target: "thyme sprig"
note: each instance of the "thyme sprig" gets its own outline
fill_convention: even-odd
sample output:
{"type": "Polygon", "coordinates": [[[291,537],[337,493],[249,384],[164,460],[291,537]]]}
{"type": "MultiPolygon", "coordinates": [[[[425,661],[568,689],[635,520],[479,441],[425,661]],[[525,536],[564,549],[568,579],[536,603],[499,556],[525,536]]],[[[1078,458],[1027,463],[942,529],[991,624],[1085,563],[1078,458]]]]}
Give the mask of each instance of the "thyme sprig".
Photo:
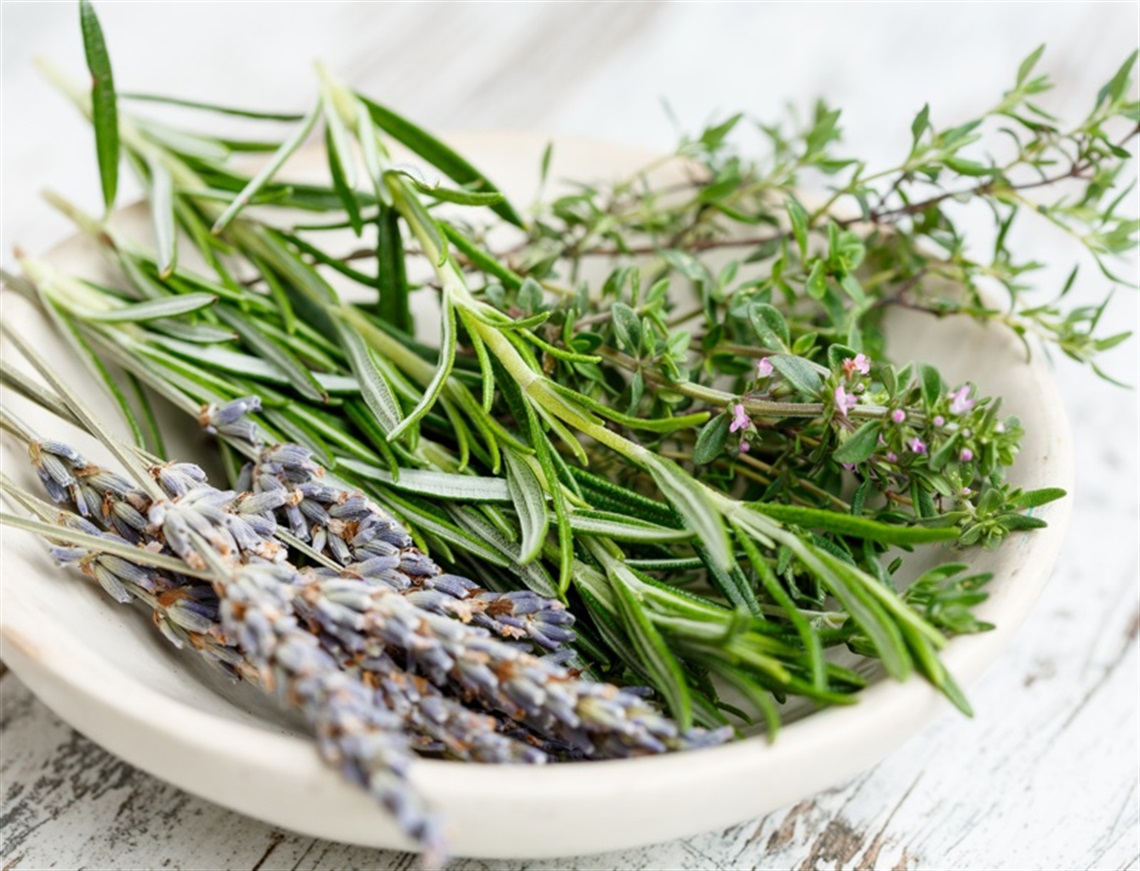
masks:
{"type": "MultiPolygon", "coordinates": [[[[1088,117],[1067,130],[1035,103],[1049,81],[1034,73],[1040,50],[1021,64],[1013,88],[968,124],[940,130],[925,108],[912,125],[913,145],[901,164],[879,171],[839,154],[839,112],[819,104],[805,130],[761,125],[770,153],[749,158],[733,142],[742,114],[684,140],[671,160],[686,160],[682,181],[656,182],[663,161],[617,183],[585,183],[523,217],[479,170],[429,133],[320,70],[314,101],[253,175],[230,158],[248,148],[222,136],[165,128],[121,110],[108,122],[105,99],[53,77],[93,122],[101,155],[114,147],[141,179],[155,217],[156,248],[140,246],[56,195],[52,200],[101,246],[122,280],[108,288],[24,258],[25,279],[11,284],[44,306],[131,420],[139,442],[161,453],[157,435],[117,384],[124,373],[190,414],[252,394],[261,402],[248,421],[270,440],[302,443],[331,471],[404,521],[420,545],[494,587],[561,596],[579,618],[579,650],[601,673],[655,687],[682,727],[760,716],[775,730],[779,702],[796,695],[820,705],[850,702],[865,680],[823,656],[826,648],[844,645],[875,658],[896,679],[917,671],[969,710],[936,654],[950,634],[986,629],[968,613],[985,592],[952,561],[901,591],[899,550],[940,541],[989,546],[1043,521],[1024,512],[1063,495],[1058,489],[1021,493],[1003,480],[1023,435],[1020,424],[971,384],[947,384],[931,365],[889,362],[882,318],[894,306],[987,319],[1087,362],[1128,336],[1097,334],[1102,311],[1028,302],[1026,276],[1041,265],[1019,261],[1007,243],[1016,218],[1039,213],[1082,240],[1111,281],[1110,258],[1135,246],[1136,220],[1119,212],[1138,106],[1129,95],[1132,57],[1100,92],[1088,117]],[[954,220],[962,200],[986,204],[999,224],[992,257],[976,259],[954,220]],[[323,139],[329,181],[301,184],[286,180],[287,161],[315,129],[323,139]],[[432,347],[415,339],[411,293],[437,296],[442,338],[432,347]],[[1005,157],[978,155],[982,135],[1000,125],[1014,145],[1005,157]],[[391,156],[396,141],[446,181],[436,183],[391,156]],[[331,251],[325,234],[340,230],[358,237],[352,252],[331,251]],[[821,174],[829,192],[814,206],[801,191],[821,174]],[[728,684],[747,700],[748,712],[722,701],[717,687],[728,684]],[[191,245],[209,274],[188,269],[176,246],[191,245]],[[487,244],[504,225],[521,240],[502,250],[487,244]],[[1008,305],[991,303],[994,287],[1007,293],[1008,305]]],[[[240,435],[218,431],[227,455],[249,451],[240,435]]]]}

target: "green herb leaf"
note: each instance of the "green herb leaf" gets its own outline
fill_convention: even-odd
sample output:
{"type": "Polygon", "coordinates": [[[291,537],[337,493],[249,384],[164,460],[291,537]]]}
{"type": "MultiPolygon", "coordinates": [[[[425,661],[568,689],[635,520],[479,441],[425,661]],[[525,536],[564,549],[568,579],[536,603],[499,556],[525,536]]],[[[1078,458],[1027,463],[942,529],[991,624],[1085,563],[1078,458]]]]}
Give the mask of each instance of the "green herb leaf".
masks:
{"type": "Polygon", "coordinates": [[[824,264],[822,260],[816,260],[813,264],[805,283],[805,289],[809,296],[818,300],[822,300],[827,292],[827,287],[825,269],[824,264]]]}
{"type": "MultiPolygon", "coordinates": [[[[342,148],[349,154],[346,158],[334,138],[332,123],[328,123],[325,130],[325,143],[326,155],[333,187],[344,206],[350,226],[357,237],[361,236],[363,225],[358,198],[349,179],[347,167],[352,166],[352,155],[346,142],[342,148]]],[[[326,106],[326,118],[335,116],[343,129],[343,124],[335,112],[330,113],[326,106]]]]}
{"type": "Polygon", "coordinates": [[[923,108],[918,113],[912,123],[911,128],[913,143],[912,154],[914,153],[923,134],[929,127],[929,121],[930,109],[929,104],[924,104],[923,108]]]}
{"type": "Polygon", "coordinates": [[[538,557],[545,542],[549,526],[549,516],[546,504],[546,497],[539,479],[524,458],[508,449],[504,454],[507,470],[507,486],[520,523],[521,537],[519,562],[525,565],[538,557]]]}
{"type": "Polygon", "coordinates": [[[93,7],[88,0],[80,0],[80,20],[87,65],[92,78],[91,108],[100,177],[105,208],[109,211],[113,205],[117,189],[120,147],[116,96],[111,66],[102,30],[93,7]]]}
{"type": "Polygon", "coordinates": [[[857,517],[833,511],[781,504],[757,502],[749,504],[751,509],[782,522],[893,545],[908,545],[955,539],[959,533],[953,528],[941,527],[893,526],[863,517],[857,517]]]}
{"type": "Polygon", "coordinates": [[[177,237],[175,225],[175,209],[172,178],[164,165],[158,161],[151,161],[148,165],[151,178],[151,206],[155,237],[155,243],[158,254],[157,262],[160,280],[168,278],[175,268],[177,260],[177,237]]]}
{"type": "Polygon", "coordinates": [[[1017,495],[1011,500],[1012,504],[1021,509],[1037,507],[1065,497],[1068,493],[1062,488],[1043,488],[1035,490],[1024,492],[1017,495]]]}
{"type": "Polygon", "coordinates": [[[399,173],[388,172],[384,178],[389,181],[387,188],[392,193],[395,207],[408,224],[423,248],[425,256],[436,266],[440,266],[446,261],[448,253],[447,237],[443,233],[440,225],[428,211],[417,195],[410,191],[399,173]]]}
{"type": "Polygon", "coordinates": [[[504,201],[503,193],[496,191],[473,191],[449,188],[439,185],[431,185],[409,175],[412,185],[419,191],[439,201],[470,206],[494,206],[504,201]]]}
{"type": "Polygon", "coordinates": [[[450,501],[469,502],[511,502],[512,498],[507,482],[500,478],[455,474],[410,468],[402,469],[397,477],[389,471],[360,460],[346,458],[338,461],[338,469],[346,468],[367,479],[381,482],[396,489],[450,501]]]}
{"type": "Polygon", "coordinates": [[[1000,174],[1000,170],[995,167],[989,166],[967,159],[952,156],[945,159],[945,163],[949,168],[962,175],[977,177],[1000,174]]]}
{"type": "Polygon", "coordinates": [[[621,302],[615,302],[611,309],[611,316],[616,336],[620,347],[632,353],[636,354],[641,341],[641,326],[640,319],[630,306],[621,302]]]}
{"type": "Polygon", "coordinates": [[[574,531],[587,535],[605,536],[614,540],[646,543],[684,541],[692,538],[692,531],[685,529],[679,529],[655,524],[608,512],[577,510],[570,515],[570,526],[574,531]]]}
{"type": "Polygon", "coordinates": [[[712,462],[722,454],[729,433],[730,419],[727,414],[721,414],[709,421],[702,429],[693,448],[692,458],[693,464],[702,465],[712,462]]]}
{"type": "Polygon", "coordinates": [[[341,343],[352,370],[360,384],[362,396],[384,432],[388,435],[399,426],[403,415],[387,381],[372,358],[372,353],[351,322],[353,315],[349,309],[344,312],[337,312],[334,320],[340,335],[341,343]]]}
{"type": "Polygon", "coordinates": [[[284,344],[275,340],[261,330],[253,320],[248,318],[231,308],[221,306],[215,312],[223,322],[235,330],[241,339],[263,359],[277,367],[283,372],[294,389],[307,399],[323,403],[328,401],[329,396],[318,380],[305,364],[284,344]]]}
{"type": "Polygon", "coordinates": [[[940,398],[943,391],[943,384],[941,376],[936,368],[922,363],[919,367],[922,394],[924,403],[928,409],[933,408],[940,398]]]}
{"type": "Polygon", "coordinates": [[[807,235],[808,215],[798,201],[790,198],[787,202],[786,207],[794,238],[799,248],[802,259],[806,260],[808,251],[808,239],[807,235]]]}
{"type": "Polygon", "coordinates": [[[381,206],[377,216],[377,272],[376,283],[379,293],[377,312],[380,318],[398,329],[408,333],[414,332],[414,324],[409,301],[409,289],[406,273],[404,248],[399,215],[393,207],[381,206]]]}
{"type": "Polygon", "coordinates": [[[614,566],[610,576],[614,579],[613,590],[620,609],[623,623],[638,654],[640,663],[654,679],[654,685],[662,694],[680,729],[685,730],[692,726],[692,702],[683,669],[645,612],[644,606],[629,585],[629,579],[634,576],[621,566],[614,566]]]}
{"type": "Polygon", "coordinates": [[[520,287],[523,281],[522,277],[478,246],[458,229],[448,222],[442,222],[441,227],[448,240],[469,260],[479,269],[494,277],[505,287],[511,289],[516,289],[520,287]]]}
{"type": "Polygon", "coordinates": [[[208,308],[218,301],[216,296],[204,293],[187,293],[128,305],[105,311],[85,313],[82,316],[84,320],[104,323],[143,322],[176,317],[208,308]]]}
{"type": "Polygon", "coordinates": [[[765,303],[756,303],[749,307],[749,319],[759,338],[764,347],[774,350],[785,351],[789,350],[790,341],[790,333],[786,318],[774,307],[765,303]]]}
{"type": "Polygon", "coordinates": [[[823,380],[817,368],[809,361],[801,357],[784,354],[777,354],[768,358],[774,368],[794,387],[808,399],[819,399],[823,386],[823,380]]]}
{"type": "Polygon", "coordinates": [[[661,491],[704,544],[714,564],[726,570],[732,562],[731,550],[727,531],[723,521],[704,488],[672,460],[655,457],[645,464],[661,491]]]}
{"type": "Polygon", "coordinates": [[[298,127],[274,154],[271,158],[240,192],[213,225],[212,232],[216,235],[221,233],[250,201],[277,173],[308,136],[320,114],[321,104],[317,103],[307,114],[298,127]]]}
{"type": "MultiPolygon", "coordinates": [[[[481,173],[453,150],[424,130],[388,108],[358,94],[359,99],[366,107],[374,123],[392,137],[444,173],[453,180],[474,190],[497,193],[497,188],[481,173]]],[[[492,207],[495,212],[507,222],[523,228],[524,222],[508,201],[503,200],[492,207]]]]}
{"type": "Polygon", "coordinates": [[[1028,56],[1023,60],[1018,69],[1016,79],[1016,83],[1018,86],[1022,85],[1027,81],[1030,74],[1040,59],[1045,49],[1045,44],[1041,44],[1028,56]]]}
{"type": "Polygon", "coordinates": [[[434,373],[420,401],[398,426],[389,433],[389,441],[397,441],[431,409],[446,385],[454,364],[457,345],[457,319],[449,288],[445,285],[441,304],[442,332],[439,359],[434,373]]]}
{"type": "Polygon", "coordinates": [[[264,120],[285,121],[300,121],[304,118],[304,114],[275,112],[237,108],[212,103],[139,92],[119,93],[120,99],[141,102],[153,102],[241,117],[264,120]]]}
{"type": "Polygon", "coordinates": [[[840,463],[857,464],[865,461],[874,453],[878,445],[878,440],[882,427],[882,421],[872,420],[864,423],[833,452],[832,459],[840,463]]]}
{"type": "Polygon", "coordinates": [[[564,596],[571,583],[574,557],[573,548],[573,537],[566,500],[558,483],[558,476],[552,457],[555,452],[540,424],[538,417],[532,407],[528,405],[525,408],[525,417],[530,443],[538,460],[551,497],[556,523],[559,553],[559,565],[558,588],[559,594],[564,596]]]}

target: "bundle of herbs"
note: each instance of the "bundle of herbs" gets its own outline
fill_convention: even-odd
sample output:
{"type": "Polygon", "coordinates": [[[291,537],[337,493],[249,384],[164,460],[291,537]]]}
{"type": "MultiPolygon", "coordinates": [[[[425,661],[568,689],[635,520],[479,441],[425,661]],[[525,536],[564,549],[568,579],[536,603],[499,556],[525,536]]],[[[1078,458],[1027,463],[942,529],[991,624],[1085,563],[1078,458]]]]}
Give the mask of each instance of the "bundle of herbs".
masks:
{"type": "MultiPolygon", "coordinates": [[[[855,702],[866,678],[827,653],[845,647],[901,680],[917,671],[966,713],[970,707],[937,654],[950,636],[989,628],[973,616],[988,577],[969,574],[949,548],[991,547],[1043,523],[1028,510],[1065,495],[1056,488],[1023,493],[1004,480],[1024,431],[971,383],[948,383],[934,366],[890,361],[882,324],[893,307],[974,318],[1097,368],[1096,355],[1128,337],[1098,332],[1105,306],[1064,308],[1076,269],[1051,302],[1033,300],[1027,278],[1042,264],[1020,260],[1007,242],[1022,216],[1049,221],[1083,241],[1112,285],[1111,259],[1135,248],[1137,221],[1120,213],[1140,111],[1130,95],[1133,55],[1096,96],[1088,116],[1069,128],[1035,102],[1050,86],[1033,52],[993,108],[955,128],[937,128],[927,107],[913,120],[911,150],[898,165],[877,171],[840,153],[839,111],[817,104],[806,124],[761,125],[736,115],[681,142],[677,152],[615,183],[580,182],[524,215],[464,157],[405,118],[318,70],[312,106],[302,114],[237,109],[148,94],[117,94],[96,13],[80,3],[91,89],[48,72],[93,124],[105,211],[94,217],[55,193],[49,199],[99,244],[121,279],[110,287],[27,257],[5,284],[39,304],[121,408],[138,444],[115,448],[136,481],[93,472],[70,449],[32,434],[7,411],[4,427],[29,444],[50,496],[79,514],[61,518],[8,482],[5,490],[41,520],[6,519],[53,538],[115,597],[141,597],[176,644],[191,631],[196,649],[240,675],[287,690],[327,749],[398,813],[407,830],[430,842],[430,826],[399,785],[409,752],[502,763],[622,755],[712,744],[758,720],[774,735],[790,698],[818,706],[855,702]],[[233,489],[220,491],[167,456],[151,402],[170,402],[214,435],[233,489]],[[107,225],[124,162],[147,191],[156,242],[148,248],[107,225]],[[174,127],[141,113],[148,103],[255,120],[273,132],[259,141],[174,127]],[[961,204],[985,203],[997,223],[991,252],[979,260],[953,219],[961,204]],[[289,181],[289,160],[312,138],[320,139],[328,179],[314,184],[289,181]],[[945,562],[906,585],[897,582],[915,546],[943,547],[945,562]],[[737,144],[745,127],[767,139],[765,153],[752,158],[737,144]],[[438,342],[418,331],[413,309],[437,312],[438,342]],[[1003,134],[1000,159],[979,145],[1003,134]],[[369,738],[343,733],[346,720],[369,730],[369,738]],[[340,250],[326,242],[349,233],[357,240],[340,250]],[[143,542],[150,560],[124,565],[143,542]],[[650,687],[652,701],[619,687],[650,687]]],[[[58,383],[55,394],[8,368],[3,383],[113,441],[58,383]]]]}

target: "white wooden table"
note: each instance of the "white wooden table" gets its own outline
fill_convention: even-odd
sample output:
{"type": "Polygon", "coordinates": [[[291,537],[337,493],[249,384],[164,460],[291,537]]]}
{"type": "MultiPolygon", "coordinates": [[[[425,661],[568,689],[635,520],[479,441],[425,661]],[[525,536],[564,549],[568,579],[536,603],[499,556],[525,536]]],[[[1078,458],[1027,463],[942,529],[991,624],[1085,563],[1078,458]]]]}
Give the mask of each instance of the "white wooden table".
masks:
{"type": "MultiPolygon", "coordinates": [[[[842,107],[851,151],[886,161],[904,149],[911,116],[928,99],[938,120],[950,123],[997,97],[1021,58],[1043,41],[1050,44],[1044,65],[1062,84],[1047,102],[1063,115],[1075,119],[1137,41],[1138,8],[1134,3],[844,4],[528,4],[104,3],[99,6],[121,87],[254,105],[300,107],[311,94],[311,60],[322,57],[353,83],[436,128],[536,128],[669,148],[674,131],[658,100],[664,96],[685,128],[739,107],[770,118],[787,99],[801,105],[820,93],[842,107]]],[[[1137,398],[1064,363],[1057,368],[1079,445],[1076,509],[1067,549],[1048,590],[1012,647],[970,694],[978,713],[972,722],[950,712],[875,769],[811,800],[722,832],[623,853],[526,864],[528,868],[1137,868],[1140,854],[1137,500],[1137,398]]],[[[9,673],[0,676],[0,868],[406,868],[413,857],[337,845],[279,831],[191,797],[113,758],[66,727],[9,673]]],[[[37,198],[48,184],[91,206],[99,196],[88,129],[32,72],[31,57],[47,54],[78,74],[82,68],[76,9],[71,4],[2,4],[2,246],[7,266],[13,243],[37,252],[69,230],[37,198]]],[[[1018,245],[1060,265],[1043,282],[1046,294],[1077,253],[1069,243],[1044,230],[1025,234],[1018,245]]],[[[1138,378],[1137,341],[1107,359],[1108,369],[1134,384],[1138,378]]],[[[1110,316],[1120,329],[1137,326],[1137,296],[1119,293],[1110,316]]],[[[460,861],[456,869],[521,868],[524,864],[460,861]]],[[[1091,274],[1077,291],[1090,301],[1104,291],[1091,274]]]]}

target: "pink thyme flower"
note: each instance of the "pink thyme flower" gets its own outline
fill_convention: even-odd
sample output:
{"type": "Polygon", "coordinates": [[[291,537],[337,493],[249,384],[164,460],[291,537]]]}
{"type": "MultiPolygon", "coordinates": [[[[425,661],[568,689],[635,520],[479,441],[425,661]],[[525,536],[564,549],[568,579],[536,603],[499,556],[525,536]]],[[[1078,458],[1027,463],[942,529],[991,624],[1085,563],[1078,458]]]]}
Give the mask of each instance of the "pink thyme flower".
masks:
{"type": "Polygon", "coordinates": [[[963,487],[961,491],[961,496],[967,496],[971,495],[973,491],[968,487],[963,487]]]}
{"type": "Polygon", "coordinates": [[[757,364],[757,378],[766,378],[772,375],[773,369],[771,362],[766,358],[761,358],[757,364]]]}
{"type": "Polygon", "coordinates": [[[941,415],[937,415],[933,418],[933,422],[936,427],[942,427],[945,423],[945,418],[941,415]]]}
{"type": "Polygon", "coordinates": [[[854,408],[857,404],[857,397],[846,392],[841,385],[835,388],[834,397],[837,411],[842,417],[846,417],[848,412],[854,408]]]}
{"type": "Polygon", "coordinates": [[[998,434],[1002,434],[1006,432],[1006,426],[1002,423],[998,423],[994,428],[994,432],[998,434]]]}
{"type": "Polygon", "coordinates": [[[841,467],[850,472],[855,470],[855,465],[850,463],[841,463],[841,467]]]}
{"type": "Polygon", "coordinates": [[[750,450],[750,444],[745,440],[740,441],[739,449],[740,451],[746,453],[750,450]]]}
{"type": "Polygon", "coordinates": [[[751,421],[746,413],[743,404],[737,403],[734,407],[734,416],[729,428],[730,432],[734,433],[740,430],[746,429],[750,425],[751,421]]]}
{"type": "Polygon", "coordinates": [[[969,396],[970,389],[968,385],[964,385],[954,392],[949,394],[950,404],[949,410],[951,414],[958,415],[962,414],[970,410],[974,406],[975,402],[969,396]]]}
{"type": "Polygon", "coordinates": [[[906,420],[906,416],[905,412],[900,409],[897,409],[891,412],[891,419],[896,423],[902,423],[906,420]]]}
{"type": "Polygon", "coordinates": [[[862,353],[858,353],[854,358],[849,358],[844,360],[842,365],[846,376],[850,378],[855,374],[867,375],[870,371],[870,359],[862,353]]]}
{"type": "Polygon", "coordinates": [[[893,451],[889,451],[886,455],[887,461],[891,463],[897,463],[898,459],[898,455],[893,451]]]}
{"type": "Polygon", "coordinates": [[[968,448],[964,448],[960,454],[960,461],[964,463],[969,462],[973,459],[974,455],[972,451],[968,448]]]}
{"type": "Polygon", "coordinates": [[[923,455],[927,453],[927,446],[921,439],[916,436],[908,442],[908,446],[913,453],[923,455]]]}

